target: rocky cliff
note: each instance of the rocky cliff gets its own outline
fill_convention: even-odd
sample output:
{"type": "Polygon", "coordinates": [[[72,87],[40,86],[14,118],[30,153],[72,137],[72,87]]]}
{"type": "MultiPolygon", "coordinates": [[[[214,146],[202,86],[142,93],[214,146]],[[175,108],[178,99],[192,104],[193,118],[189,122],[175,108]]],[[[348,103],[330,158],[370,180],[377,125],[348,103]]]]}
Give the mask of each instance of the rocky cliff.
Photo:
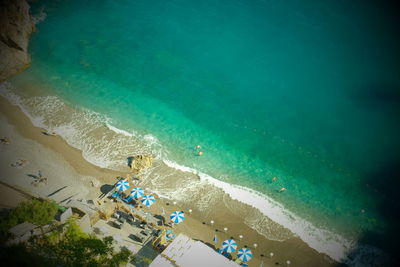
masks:
{"type": "Polygon", "coordinates": [[[141,172],[146,169],[152,166],[153,162],[153,156],[151,155],[136,155],[138,156],[128,158],[128,164],[132,171],[132,172],[136,174],[141,172]]]}
{"type": "Polygon", "coordinates": [[[29,66],[31,60],[27,50],[30,36],[35,29],[33,20],[29,12],[30,7],[26,0],[0,0],[0,82],[22,71],[29,66]]]}

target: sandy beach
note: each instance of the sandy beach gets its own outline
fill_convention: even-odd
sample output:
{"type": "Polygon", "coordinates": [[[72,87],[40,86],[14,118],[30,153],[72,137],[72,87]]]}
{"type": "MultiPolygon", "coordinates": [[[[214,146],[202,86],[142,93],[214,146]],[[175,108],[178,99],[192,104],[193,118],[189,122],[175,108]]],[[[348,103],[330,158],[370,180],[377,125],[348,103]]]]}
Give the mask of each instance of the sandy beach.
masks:
{"type": "MultiPolygon", "coordinates": [[[[97,167],[91,164],[84,159],[80,151],[70,146],[62,139],[56,136],[47,136],[41,133],[45,130],[33,126],[31,122],[18,107],[11,104],[5,99],[0,97],[0,111],[1,129],[0,136],[12,138],[10,144],[1,145],[1,181],[20,188],[37,196],[53,199],[59,203],[68,199],[83,199],[96,201],[101,194],[101,186],[105,184],[111,185],[115,183],[115,177],[124,176],[129,172],[129,168],[123,173],[97,167]],[[48,179],[48,185],[35,187],[31,185],[33,179],[28,175],[37,175],[39,169],[48,179]],[[22,169],[10,166],[19,159],[27,159],[27,164],[22,169]],[[62,192],[52,195],[50,194],[62,188],[62,192]]],[[[205,216],[193,209],[192,215],[187,212],[190,207],[174,205],[172,200],[158,198],[155,204],[148,210],[154,214],[160,214],[163,207],[167,213],[177,210],[182,210],[186,212],[186,221],[173,227],[176,233],[182,232],[191,237],[211,244],[215,233],[217,234],[219,240],[217,247],[221,245],[222,241],[231,237],[238,241],[239,247],[246,246],[253,250],[254,258],[250,261],[249,266],[259,266],[262,260],[265,265],[279,264],[284,266],[287,260],[291,261],[292,266],[332,266],[337,264],[327,256],[319,253],[312,249],[300,239],[294,237],[282,242],[268,240],[246,225],[239,216],[225,207],[222,200],[218,206],[213,206],[212,211],[205,216]],[[209,224],[212,219],[215,223],[213,225],[209,224]],[[272,251],[273,257],[268,256],[272,251]],[[257,249],[252,245],[256,243],[257,249]],[[226,232],[222,229],[229,228],[226,232]],[[239,235],[243,236],[241,241],[239,235]]],[[[221,198],[230,198],[226,194],[225,197],[221,189],[221,198]]],[[[144,188],[149,181],[140,182],[144,188]]]]}

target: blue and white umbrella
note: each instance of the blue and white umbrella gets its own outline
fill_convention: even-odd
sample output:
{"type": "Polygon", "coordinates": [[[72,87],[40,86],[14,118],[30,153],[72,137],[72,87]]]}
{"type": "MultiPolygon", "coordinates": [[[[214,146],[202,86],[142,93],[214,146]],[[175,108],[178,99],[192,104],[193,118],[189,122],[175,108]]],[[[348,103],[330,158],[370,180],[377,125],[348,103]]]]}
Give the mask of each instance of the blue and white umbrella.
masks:
{"type": "Polygon", "coordinates": [[[142,203],[146,206],[151,206],[155,201],[155,200],[154,196],[150,195],[145,195],[141,200],[142,203]]]}
{"type": "Polygon", "coordinates": [[[116,187],[117,190],[124,191],[129,188],[129,184],[127,180],[121,180],[117,182],[116,187]]]}
{"type": "Polygon", "coordinates": [[[237,247],[237,244],[235,240],[231,239],[227,240],[225,240],[222,245],[223,251],[229,253],[231,253],[235,251],[237,247]]]}
{"type": "Polygon", "coordinates": [[[134,189],[130,191],[130,195],[134,197],[135,198],[139,198],[144,195],[144,191],[143,189],[139,187],[135,187],[134,189]]]}
{"type": "Polygon", "coordinates": [[[174,223],[179,223],[183,221],[185,217],[184,213],[181,211],[175,211],[174,213],[173,211],[170,217],[170,220],[174,223]]]}
{"type": "Polygon", "coordinates": [[[238,250],[238,254],[237,255],[239,259],[245,262],[249,261],[252,257],[252,253],[250,249],[246,248],[241,248],[243,249],[238,250]]]}

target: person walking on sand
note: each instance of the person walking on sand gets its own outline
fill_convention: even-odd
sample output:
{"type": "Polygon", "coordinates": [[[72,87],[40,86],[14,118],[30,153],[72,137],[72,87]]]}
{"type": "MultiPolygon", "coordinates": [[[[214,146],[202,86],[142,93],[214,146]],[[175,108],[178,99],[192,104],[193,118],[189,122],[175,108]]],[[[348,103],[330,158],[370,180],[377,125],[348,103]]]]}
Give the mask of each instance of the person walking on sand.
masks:
{"type": "Polygon", "coordinates": [[[38,177],[41,178],[43,177],[41,170],[39,170],[38,173],[38,177]]]}

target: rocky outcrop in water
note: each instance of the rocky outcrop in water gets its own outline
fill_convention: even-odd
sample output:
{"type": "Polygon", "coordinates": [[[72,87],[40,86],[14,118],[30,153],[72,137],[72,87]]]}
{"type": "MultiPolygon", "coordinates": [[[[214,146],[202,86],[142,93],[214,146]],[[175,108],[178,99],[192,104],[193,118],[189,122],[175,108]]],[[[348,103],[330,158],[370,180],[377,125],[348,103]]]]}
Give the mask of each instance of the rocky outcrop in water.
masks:
{"type": "Polygon", "coordinates": [[[153,162],[153,156],[149,155],[136,155],[138,156],[128,158],[128,164],[132,171],[132,172],[137,173],[139,173],[148,168],[152,166],[153,162]]]}
{"type": "Polygon", "coordinates": [[[31,33],[34,31],[35,27],[31,16],[29,12],[30,7],[25,0],[0,0],[0,82],[23,71],[27,67],[30,65],[31,59],[27,50],[31,33]]]}

